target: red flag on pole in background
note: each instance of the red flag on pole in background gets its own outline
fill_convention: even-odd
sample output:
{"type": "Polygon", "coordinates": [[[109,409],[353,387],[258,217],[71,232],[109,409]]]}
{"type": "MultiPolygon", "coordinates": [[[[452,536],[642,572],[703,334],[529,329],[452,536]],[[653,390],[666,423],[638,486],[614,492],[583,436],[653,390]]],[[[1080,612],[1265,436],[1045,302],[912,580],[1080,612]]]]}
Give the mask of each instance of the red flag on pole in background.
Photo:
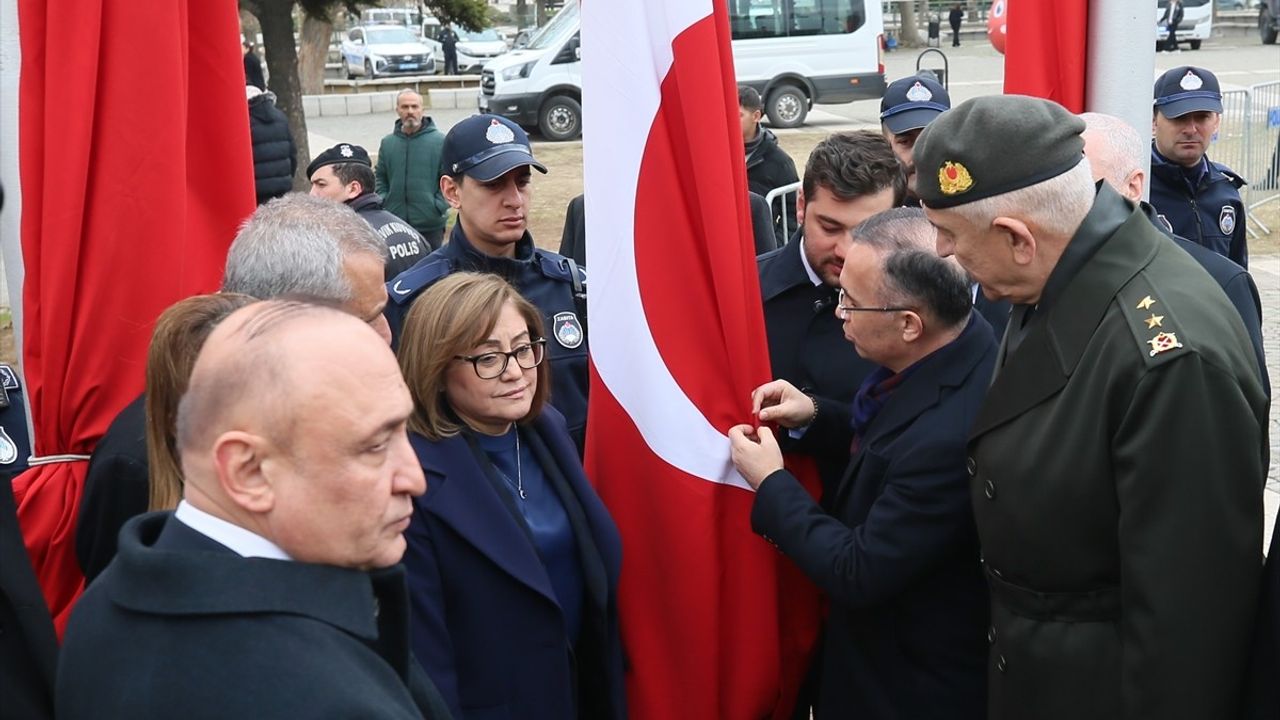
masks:
{"type": "Polygon", "coordinates": [[[1077,113],[1085,111],[1085,88],[1087,61],[1088,0],[1058,0],[1051,2],[1036,0],[997,0],[1006,6],[1007,17],[1004,92],[1050,99],[1077,113]]]}
{"type": "Polygon", "coordinates": [[[164,308],[183,297],[216,289],[235,228],[254,208],[254,184],[237,9],[235,0],[17,0],[21,61],[18,94],[20,188],[9,199],[21,201],[20,237],[25,274],[20,313],[22,364],[32,409],[34,466],[13,481],[23,536],[60,634],[83,584],[72,543],[88,455],[118,411],[142,391],[146,350],[154,320],[164,308]]]}
{"type": "Polygon", "coordinates": [[[582,6],[584,149],[592,370],[586,468],[620,528],[624,543],[620,606],[623,641],[631,665],[626,689],[632,720],[689,718],[750,719],[788,716],[818,628],[817,592],[792,564],[749,529],[752,494],[730,463],[727,428],[750,419],[750,390],[771,378],[747,201],[745,169],[726,9],[722,0],[657,0],[641,3],[587,2],[582,6]]]}

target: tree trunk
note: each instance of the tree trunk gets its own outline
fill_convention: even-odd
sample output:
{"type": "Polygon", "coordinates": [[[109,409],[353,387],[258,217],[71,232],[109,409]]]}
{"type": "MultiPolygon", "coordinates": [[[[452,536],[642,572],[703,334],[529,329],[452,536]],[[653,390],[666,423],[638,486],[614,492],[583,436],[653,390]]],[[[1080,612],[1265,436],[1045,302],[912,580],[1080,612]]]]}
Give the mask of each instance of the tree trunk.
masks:
{"type": "Polygon", "coordinates": [[[328,59],[332,30],[332,23],[307,15],[304,19],[300,38],[299,61],[299,72],[303,95],[318,95],[323,93],[324,89],[325,66],[328,59]]]}
{"type": "Polygon", "coordinates": [[[530,26],[526,0],[516,0],[515,13],[517,29],[522,30],[530,26]]]}
{"type": "Polygon", "coordinates": [[[277,105],[288,118],[290,131],[297,149],[297,171],[294,178],[294,190],[306,190],[308,183],[304,169],[309,164],[310,156],[298,69],[298,56],[294,38],[293,0],[258,0],[256,15],[262,28],[265,57],[271,78],[270,89],[277,96],[277,105]]]}
{"type": "Polygon", "coordinates": [[[919,47],[924,44],[917,26],[915,0],[899,0],[898,4],[901,19],[898,37],[900,47],[919,47]]]}
{"type": "Polygon", "coordinates": [[[543,26],[547,20],[546,15],[545,0],[535,0],[536,15],[536,19],[535,23],[537,27],[543,26]]]}

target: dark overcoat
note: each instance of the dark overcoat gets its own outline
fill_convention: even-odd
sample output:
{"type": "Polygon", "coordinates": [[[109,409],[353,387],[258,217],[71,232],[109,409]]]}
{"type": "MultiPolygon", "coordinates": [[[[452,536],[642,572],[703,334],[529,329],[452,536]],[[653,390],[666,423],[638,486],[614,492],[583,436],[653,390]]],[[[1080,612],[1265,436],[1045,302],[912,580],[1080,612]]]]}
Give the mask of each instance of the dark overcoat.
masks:
{"type": "Polygon", "coordinates": [[[440,696],[410,654],[408,639],[408,602],[402,565],[370,573],[307,563],[242,557],[177,520],[168,512],[146,514],[128,522],[122,530],[117,557],[84,593],[71,617],[59,661],[55,695],[56,717],[67,720],[154,720],[346,718],[435,719],[450,717],[440,696]]]}
{"type": "Polygon", "coordinates": [[[977,419],[969,445],[975,515],[991,588],[993,645],[988,669],[991,719],[1157,718],[1171,720],[1236,717],[1250,643],[1261,567],[1262,489],[1267,470],[1267,398],[1261,387],[1251,344],[1238,314],[1209,274],[1104,183],[1072,244],[1081,251],[1072,262],[1058,261],[1045,292],[1018,347],[1001,366],[977,419]]]}
{"type": "Polygon", "coordinates": [[[621,560],[621,544],[618,529],[584,475],[562,416],[549,405],[521,435],[539,457],[549,485],[561,490],[580,553],[586,594],[581,635],[576,647],[569,641],[566,620],[531,534],[507,492],[498,488],[479,449],[464,433],[435,442],[410,435],[427,478],[428,492],[416,500],[405,559],[411,589],[413,650],[456,714],[468,720],[507,718],[526,720],[612,719],[625,717],[621,645],[617,621],[617,586],[621,560]]]}
{"type": "MultiPolygon", "coordinates": [[[[985,714],[987,595],[981,570],[965,465],[965,438],[985,393],[995,360],[996,344],[989,325],[975,313],[962,336],[920,362],[870,424],[837,489],[820,507],[788,471],[778,471],[764,480],[753,505],[751,526],[793,560],[829,596],[831,608],[824,631],[822,673],[815,717],[884,720],[941,718],[981,720],[985,714]]],[[[850,446],[849,412],[846,406],[824,401],[804,441],[850,446]]]]}

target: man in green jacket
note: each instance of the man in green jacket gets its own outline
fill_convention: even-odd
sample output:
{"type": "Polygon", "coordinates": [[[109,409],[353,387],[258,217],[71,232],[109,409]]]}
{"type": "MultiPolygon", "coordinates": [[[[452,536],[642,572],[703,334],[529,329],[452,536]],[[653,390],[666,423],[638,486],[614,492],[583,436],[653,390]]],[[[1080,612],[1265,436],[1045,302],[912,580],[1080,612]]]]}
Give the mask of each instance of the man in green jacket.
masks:
{"type": "Polygon", "coordinates": [[[441,245],[448,206],[439,190],[439,165],[444,136],[437,129],[431,118],[423,116],[422,96],[407,88],[399,93],[396,100],[398,120],[392,133],[382,139],[375,173],[376,191],[384,200],[384,209],[408,222],[435,249],[441,245]]]}
{"type": "Polygon", "coordinates": [[[1088,160],[1082,157],[1084,122],[1053,102],[1029,97],[991,96],[969,100],[930,123],[914,146],[918,193],[938,233],[938,252],[955,256],[991,298],[1009,299],[1014,305],[993,381],[969,435],[967,467],[991,600],[988,706],[989,718],[1198,720],[1238,717],[1262,568],[1262,490],[1268,467],[1267,399],[1260,382],[1255,355],[1239,315],[1210,275],[1106,183],[1094,184],[1088,160]]]}

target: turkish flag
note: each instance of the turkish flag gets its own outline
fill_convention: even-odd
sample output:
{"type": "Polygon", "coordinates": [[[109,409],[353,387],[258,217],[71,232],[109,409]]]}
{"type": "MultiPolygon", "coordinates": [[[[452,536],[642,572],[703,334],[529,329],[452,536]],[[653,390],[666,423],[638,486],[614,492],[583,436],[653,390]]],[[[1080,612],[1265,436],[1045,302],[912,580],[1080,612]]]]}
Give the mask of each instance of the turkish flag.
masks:
{"type": "Polygon", "coordinates": [[[750,421],[750,390],[771,378],[753,245],[727,14],[722,0],[656,0],[642,3],[585,2],[582,6],[584,149],[592,370],[586,468],[622,532],[624,550],[620,594],[621,628],[630,667],[627,686],[630,715],[635,720],[684,718],[751,719],[788,716],[818,628],[818,594],[796,568],[749,528],[753,494],[732,466],[726,432],[733,425],[750,421]]]}
{"type": "Polygon", "coordinates": [[[5,195],[21,202],[20,237],[25,276],[17,326],[21,328],[22,368],[31,405],[35,464],[12,483],[24,540],[60,633],[83,584],[72,543],[88,455],[118,411],[143,389],[146,350],[155,318],[174,301],[218,287],[226,251],[239,223],[254,210],[254,185],[237,6],[233,0],[17,0],[21,61],[17,97],[4,97],[18,106],[19,192],[5,195]]]}
{"type": "Polygon", "coordinates": [[[1036,0],[998,0],[1007,7],[1004,93],[1028,95],[1055,101],[1074,113],[1084,112],[1087,57],[1088,0],[1058,0],[1051,2],[1036,0]]]}

